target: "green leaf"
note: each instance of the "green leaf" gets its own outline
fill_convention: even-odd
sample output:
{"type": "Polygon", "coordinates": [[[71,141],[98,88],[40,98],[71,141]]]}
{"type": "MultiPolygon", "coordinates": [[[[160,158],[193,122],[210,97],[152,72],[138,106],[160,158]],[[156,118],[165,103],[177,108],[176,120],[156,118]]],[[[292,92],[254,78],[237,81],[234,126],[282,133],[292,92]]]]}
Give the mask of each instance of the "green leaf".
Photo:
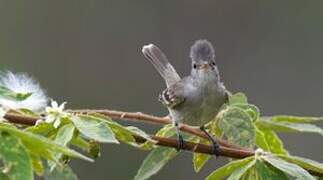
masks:
{"type": "Polygon", "coordinates": [[[322,135],[323,135],[323,129],[317,126],[312,124],[300,123],[282,122],[284,121],[278,122],[276,122],[268,120],[261,120],[256,122],[257,126],[261,128],[265,128],[273,130],[277,132],[301,132],[316,133],[322,135]]]}
{"type": "Polygon", "coordinates": [[[240,160],[236,160],[232,161],[221,167],[212,172],[206,179],[207,180],[218,180],[223,179],[228,176],[236,170],[241,168],[242,167],[247,165],[251,162],[254,161],[255,158],[252,156],[253,157],[248,157],[240,160]]]}
{"type": "Polygon", "coordinates": [[[18,129],[13,126],[2,123],[1,125],[0,123],[0,131],[4,131],[17,137],[21,139],[22,142],[32,154],[37,154],[48,159],[54,160],[53,157],[53,153],[61,153],[71,157],[79,158],[84,160],[91,161],[92,163],[93,160],[77,152],[66,147],[61,146],[57,144],[51,140],[42,136],[28,132],[23,131],[18,129]]]}
{"type": "Polygon", "coordinates": [[[258,173],[256,169],[255,165],[254,165],[245,172],[240,179],[241,180],[251,180],[255,179],[259,180],[258,175],[258,173]]]}
{"type": "Polygon", "coordinates": [[[295,164],[290,163],[275,157],[271,156],[262,156],[262,160],[263,159],[270,164],[276,168],[284,172],[290,176],[294,177],[298,179],[314,180],[316,179],[312,176],[305,170],[299,166],[295,164]]]}
{"type": "Polygon", "coordinates": [[[240,145],[244,147],[253,147],[255,140],[255,128],[251,118],[249,114],[244,111],[243,109],[235,107],[230,107],[220,113],[222,113],[218,121],[218,125],[222,132],[227,138],[229,142],[240,145]]]}
{"type": "MultiPolygon", "coordinates": [[[[145,159],[141,165],[140,169],[138,170],[137,174],[134,179],[137,180],[142,180],[147,179],[158,172],[158,171],[162,169],[162,167],[166,165],[171,159],[175,157],[178,153],[175,149],[171,148],[162,147],[158,147],[154,149],[153,149],[145,159]]],[[[175,135],[175,130],[173,124],[169,124],[162,127],[156,134],[156,136],[165,137],[170,137],[174,135],[175,135]]],[[[143,146],[149,146],[154,143],[148,141],[143,144],[143,146]]],[[[193,138],[194,137],[189,137],[189,139],[193,138]]]]}
{"type": "Polygon", "coordinates": [[[38,176],[42,176],[44,171],[44,169],[41,158],[40,157],[40,156],[34,154],[30,154],[32,155],[30,156],[32,161],[33,170],[35,171],[38,176]]]}
{"type": "Polygon", "coordinates": [[[45,164],[45,174],[44,176],[46,180],[78,180],[78,177],[76,175],[69,166],[65,165],[62,167],[58,166],[53,170],[51,171],[49,166],[45,164]]]}
{"type": "Polygon", "coordinates": [[[10,177],[11,180],[19,180],[23,179],[28,180],[32,180],[33,178],[33,173],[31,159],[26,149],[23,145],[19,139],[4,132],[1,132],[0,137],[0,153],[1,159],[2,159],[5,166],[5,168],[7,172],[6,174],[10,177]]]}
{"type": "Polygon", "coordinates": [[[88,142],[78,135],[76,137],[75,135],[71,141],[71,144],[77,147],[78,147],[84,151],[88,151],[88,150],[90,146],[90,144],[88,142]]]}
{"type": "Polygon", "coordinates": [[[170,124],[166,124],[168,125],[162,126],[164,127],[160,129],[156,134],[156,136],[165,137],[170,137],[174,135],[175,135],[176,132],[175,129],[174,125],[170,124]]]}
{"type": "Polygon", "coordinates": [[[164,147],[159,147],[154,149],[153,149],[145,159],[143,162],[134,179],[137,180],[144,180],[149,178],[153,175],[157,173],[166,163],[177,155],[177,151],[175,149],[164,147]]]}
{"type": "Polygon", "coordinates": [[[240,92],[238,93],[237,93],[233,95],[229,96],[229,104],[248,104],[247,98],[246,95],[240,92]]]}
{"type": "Polygon", "coordinates": [[[92,116],[84,115],[80,115],[76,116],[73,116],[71,119],[77,129],[86,137],[102,143],[119,143],[110,127],[104,122],[103,122],[92,116]]]}
{"type": "MultiPolygon", "coordinates": [[[[55,143],[56,141],[56,144],[60,145],[65,147],[72,139],[74,134],[75,126],[74,128],[73,124],[69,123],[70,124],[66,124],[60,127],[54,140],[55,143]]],[[[57,153],[56,155],[55,153],[55,159],[59,160],[60,159],[62,155],[61,153],[57,153]]],[[[51,169],[54,169],[56,165],[56,163],[49,163],[49,164],[51,167],[51,169]]]]}
{"type": "Polygon", "coordinates": [[[26,99],[32,95],[32,93],[17,93],[13,91],[6,87],[2,86],[0,86],[0,96],[4,97],[5,98],[12,99],[18,101],[22,101],[26,99]]]}
{"type": "Polygon", "coordinates": [[[10,180],[10,179],[7,175],[0,171],[0,179],[3,180],[10,180]]]}
{"type": "Polygon", "coordinates": [[[286,161],[292,163],[296,164],[301,167],[305,169],[310,170],[316,172],[323,173],[323,164],[309,159],[296,156],[284,155],[275,155],[286,161]]]}
{"type": "Polygon", "coordinates": [[[63,126],[59,128],[59,129],[56,136],[54,141],[58,144],[62,146],[65,146],[72,140],[75,128],[73,125],[74,124],[67,124],[63,126]]]}
{"type": "Polygon", "coordinates": [[[254,160],[243,166],[237,169],[229,176],[227,180],[239,180],[249,169],[255,165],[256,161],[255,158],[254,160]]]}
{"type": "MultiPolygon", "coordinates": [[[[207,154],[199,153],[193,153],[193,164],[195,172],[199,172],[205,164],[210,158],[211,156],[207,154]]],[[[196,138],[196,141],[193,142],[198,143],[209,144],[209,142],[205,139],[196,138]]]]}
{"type": "Polygon", "coordinates": [[[117,123],[110,118],[110,117],[99,114],[94,114],[96,113],[88,115],[88,116],[100,122],[104,122],[105,123],[110,127],[114,134],[117,140],[127,143],[131,143],[135,142],[135,140],[132,135],[132,133],[130,130],[123,126],[117,123]]]}
{"type": "Polygon", "coordinates": [[[40,123],[36,125],[26,128],[25,131],[31,132],[35,134],[37,134],[48,137],[54,134],[56,134],[58,129],[53,127],[53,123],[47,123],[43,122],[45,123],[40,123]]]}
{"type": "Polygon", "coordinates": [[[260,112],[257,106],[250,104],[245,104],[235,103],[237,104],[233,104],[232,106],[237,107],[242,109],[249,114],[252,119],[253,122],[257,121],[260,117],[260,112]]]}
{"type": "Polygon", "coordinates": [[[260,180],[289,180],[288,176],[284,173],[278,169],[275,168],[269,164],[266,164],[265,162],[258,160],[257,159],[256,165],[257,173],[259,177],[260,180]]]}
{"type": "Polygon", "coordinates": [[[120,125],[121,124],[114,123],[110,123],[108,122],[109,127],[110,127],[115,135],[115,136],[118,140],[128,144],[132,145],[136,144],[134,139],[133,134],[130,130],[125,127],[120,125]]]}
{"type": "Polygon", "coordinates": [[[193,163],[195,172],[199,172],[205,164],[209,159],[211,156],[206,154],[198,153],[194,153],[193,156],[193,163]]]}
{"type": "Polygon", "coordinates": [[[262,149],[269,152],[270,151],[270,147],[269,144],[268,144],[264,134],[261,130],[256,127],[255,126],[256,134],[256,145],[262,149]]]}
{"type": "Polygon", "coordinates": [[[90,141],[89,146],[90,144],[88,151],[89,155],[90,153],[92,157],[96,158],[100,157],[101,154],[100,153],[101,148],[99,143],[94,141],[90,141]]]}
{"type": "Polygon", "coordinates": [[[323,120],[323,117],[304,117],[294,116],[280,115],[276,115],[278,116],[268,117],[267,118],[272,120],[273,121],[280,122],[284,121],[282,122],[300,123],[309,123],[321,121],[323,120]]]}
{"type": "Polygon", "coordinates": [[[155,140],[151,139],[151,137],[143,131],[140,129],[136,127],[132,126],[127,126],[126,129],[128,129],[131,133],[135,135],[140,136],[152,142],[155,142],[155,140]]]}
{"type": "Polygon", "coordinates": [[[256,139],[256,144],[260,147],[266,151],[271,152],[275,154],[288,154],[288,152],[284,147],[283,143],[279,137],[274,131],[266,129],[259,129],[255,132],[257,132],[256,139]]]}

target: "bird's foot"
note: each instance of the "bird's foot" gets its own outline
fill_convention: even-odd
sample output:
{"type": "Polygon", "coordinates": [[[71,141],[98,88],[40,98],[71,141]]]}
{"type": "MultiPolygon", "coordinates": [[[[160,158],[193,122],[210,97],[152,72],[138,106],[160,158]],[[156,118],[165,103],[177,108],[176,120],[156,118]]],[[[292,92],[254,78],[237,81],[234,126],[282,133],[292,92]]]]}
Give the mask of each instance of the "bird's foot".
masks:
{"type": "Polygon", "coordinates": [[[183,149],[184,145],[184,141],[182,136],[179,132],[177,135],[177,146],[176,150],[179,151],[183,149]]]}
{"type": "Polygon", "coordinates": [[[220,147],[218,143],[214,137],[207,132],[204,126],[201,126],[200,129],[201,131],[205,133],[205,134],[211,142],[212,144],[212,150],[213,154],[215,154],[217,158],[220,154],[220,147]]]}

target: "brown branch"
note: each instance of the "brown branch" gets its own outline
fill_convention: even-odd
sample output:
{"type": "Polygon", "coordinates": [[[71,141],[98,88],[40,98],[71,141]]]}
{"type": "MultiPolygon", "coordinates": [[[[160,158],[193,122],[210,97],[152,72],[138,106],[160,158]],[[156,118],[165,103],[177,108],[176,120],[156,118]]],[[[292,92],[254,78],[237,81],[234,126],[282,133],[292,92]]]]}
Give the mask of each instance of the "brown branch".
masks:
{"type": "MultiPolygon", "coordinates": [[[[237,158],[239,159],[254,155],[254,151],[238,149],[234,148],[230,148],[222,146],[221,146],[219,150],[219,155],[222,156],[233,158],[237,158]]],[[[212,146],[207,145],[199,143],[195,143],[186,141],[184,141],[183,148],[183,150],[191,151],[194,152],[207,154],[214,155],[214,152],[212,146]]],[[[151,135],[151,138],[156,141],[156,145],[170,147],[177,148],[178,146],[178,142],[176,139],[172,138],[167,138],[151,135]]],[[[136,140],[137,143],[143,143],[147,140],[146,139],[140,136],[134,136],[136,140]]]]}
{"type": "MultiPolygon", "coordinates": [[[[153,116],[141,113],[135,113],[118,111],[104,110],[69,110],[69,112],[85,114],[98,113],[108,116],[115,119],[123,119],[127,120],[144,122],[158,124],[167,124],[172,123],[170,119],[166,117],[165,118],[153,116]]],[[[244,158],[249,156],[253,156],[255,153],[254,151],[249,149],[238,147],[238,149],[236,145],[229,144],[223,140],[218,140],[222,146],[220,146],[219,155],[221,156],[233,158],[244,158]]],[[[18,124],[29,125],[34,125],[38,119],[42,119],[42,117],[37,118],[35,117],[26,116],[15,113],[8,113],[3,117],[10,122],[18,124]]],[[[183,149],[189,151],[213,155],[214,154],[212,146],[206,145],[205,144],[189,142],[185,141],[184,144],[183,149]]],[[[171,138],[167,138],[151,135],[151,138],[156,141],[156,144],[160,146],[171,147],[175,148],[178,147],[178,140],[171,138]]],[[[181,124],[181,130],[204,138],[207,137],[198,129],[185,124],[181,124]]],[[[323,177],[323,173],[316,171],[311,170],[303,167],[305,169],[311,174],[315,176],[323,177]]],[[[146,139],[140,136],[134,136],[136,142],[141,143],[145,143],[146,139]]]]}
{"type": "Polygon", "coordinates": [[[4,118],[10,122],[18,124],[29,125],[34,125],[39,118],[32,117],[18,114],[16,113],[8,113],[6,114],[5,114],[4,118]]]}
{"type": "MultiPolygon", "coordinates": [[[[114,119],[121,119],[126,120],[135,121],[153,124],[171,124],[172,122],[170,118],[168,117],[159,117],[142,113],[140,112],[128,112],[109,110],[106,109],[102,110],[70,110],[70,112],[74,113],[89,114],[93,113],[97,113],[108,116],[114,119]]],[[[187,132],[194,135],[207,139],[207,136],[198,128],[190,126],[189,125],[180,123],[179,126],[181,131],[187,132]]],[[[222,139],[217,139],[218,143],[223,146],[232,148],[241,149],[247,149],[233,144],[231,144],[222,139]]]]}
{"type": "MultiPolygon", "coordinates": [[[[168,118],[163,118],[149,115],[141,113],[133,113],[116,111],[102,110],[72,110],[74,111],[69,110],[69,112],[82,114],[99,113],[110,117],[116,119],[121,119],[134,120],[152,123],[159,124],[168,124],[172,121],[168,118]]],[[[232,147],[233,145],[229,144],[222,140],[220,142],[221,145],[219,155],[234,158],[243,158],[248,156],[255,155],[253,150],[232,147]],[[223,147],[223,144],[228,145],[223,147]],[[226,147],[230,145],[231,147],[226,147]]],[[[16,113],[8,113],[3,117],[10,122],[19,124],[30,125],[34,125],[39,118],[21,115],[16,113]]],[[[204,144],[188,142],[186,141],[183,148],[185,150],[201,153],[210,154],[214,154],[212,147],[204,144]]],[[[177,143],[178,143],[176,139],[159,137],[157,136],[151,135],[151,138],[157,141],[157,145],[169,147],[174,147],[174,148],[178,147],[177,143]]],[[[185,124],[181,124],[180,127],[181,130],[188,132],[201,137],[206,138],[205,134],[200,131],[199,129],[189,126],[185,124]]],[[[135,136],[135,138],[138,143],[142,143],[146,141],[145,137],[135,136]]]]}

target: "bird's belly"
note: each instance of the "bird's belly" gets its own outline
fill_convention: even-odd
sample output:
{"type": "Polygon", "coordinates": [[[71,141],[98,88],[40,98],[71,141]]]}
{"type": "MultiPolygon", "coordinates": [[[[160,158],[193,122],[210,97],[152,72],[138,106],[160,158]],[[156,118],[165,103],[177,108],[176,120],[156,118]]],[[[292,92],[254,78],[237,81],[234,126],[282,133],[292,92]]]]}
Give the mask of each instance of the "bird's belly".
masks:
{"type": "Polygon", "coordinates": [[[201,126],[205,124],[214,119],[222,105],[224,104],[224,99],[220,98],[217,98],[213,99],[209,99],[198,102],[194,101],[194,105],[193,102],[188,101],[184,102],[182,106],[177,109],[174,109],[170,110],[170,114],[176,119],[186,124],[193,126],[201,126]]]}

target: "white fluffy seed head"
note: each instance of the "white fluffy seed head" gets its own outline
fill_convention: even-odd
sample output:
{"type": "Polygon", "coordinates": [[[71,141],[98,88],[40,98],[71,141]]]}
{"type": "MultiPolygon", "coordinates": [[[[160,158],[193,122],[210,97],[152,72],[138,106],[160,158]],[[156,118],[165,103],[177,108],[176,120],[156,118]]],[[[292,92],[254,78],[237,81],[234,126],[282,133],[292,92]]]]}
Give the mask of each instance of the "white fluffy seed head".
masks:
{"type": "Polygon", "coordinates": [[[29,109],[33,111],[40,111],[44,109],[47,105],[48,101],[48,96],[47,98],[45,91],[40,87],[39,83],[25,73],[19,73],[15,74],[9,71],[4,71],[6,72],[0,72],[0,86],[4,86],[17,93],[32,93],[32,95],[26,99],[22,101],[18,101],[11,99],[3,98],[5,97],[0,97],[0,105],[13,109],[19,109],[24,108],[29,109]]]}

